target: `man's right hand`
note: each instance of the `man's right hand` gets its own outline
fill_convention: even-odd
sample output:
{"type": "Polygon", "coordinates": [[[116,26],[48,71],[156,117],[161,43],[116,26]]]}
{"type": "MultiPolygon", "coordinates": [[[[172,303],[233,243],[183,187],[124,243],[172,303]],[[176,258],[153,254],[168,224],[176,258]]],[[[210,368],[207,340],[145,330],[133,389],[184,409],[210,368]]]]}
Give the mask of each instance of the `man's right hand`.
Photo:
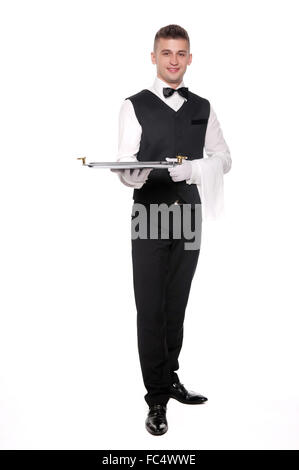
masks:
{"type": "Polygon", "coordinates": [[[111,171],[119,174],[124,182],[125,184],[126,182],[128,186],[136,187],[136,189],[140,189],[146,181],[148,178],[149,173],[151,172],[152,168],[137,168],[135,169],[110,169],[111,171]]]}

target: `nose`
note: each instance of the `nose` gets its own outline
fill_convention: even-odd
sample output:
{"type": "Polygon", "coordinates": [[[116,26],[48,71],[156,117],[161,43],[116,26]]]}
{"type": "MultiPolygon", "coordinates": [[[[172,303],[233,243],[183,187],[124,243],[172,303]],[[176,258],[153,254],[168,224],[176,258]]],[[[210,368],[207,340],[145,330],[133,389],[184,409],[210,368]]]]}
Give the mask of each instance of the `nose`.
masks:
{"type": "Polygon", "coordinates": [[[170,64],[171,66],[175,66],[178,65],[178,61],[175,56],[172,56],[170,60],[170,64]]]}

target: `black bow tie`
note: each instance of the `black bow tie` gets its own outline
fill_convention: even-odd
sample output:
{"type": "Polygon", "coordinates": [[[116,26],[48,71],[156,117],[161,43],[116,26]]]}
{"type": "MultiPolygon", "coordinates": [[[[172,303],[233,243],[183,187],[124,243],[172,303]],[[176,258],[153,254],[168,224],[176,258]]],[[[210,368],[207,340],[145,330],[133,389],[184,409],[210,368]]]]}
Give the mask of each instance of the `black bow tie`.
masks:
{"type": "Polygon", "coordinates": [[[164,97],[168,98],[168,97],[172,96],[174,92],[177,92],[182,96],[187,99],[188,99],[188,88],[186,87],[181,87],[177,89],[174,89],[169,87],[163,88],[163,93],[164,97]]]}

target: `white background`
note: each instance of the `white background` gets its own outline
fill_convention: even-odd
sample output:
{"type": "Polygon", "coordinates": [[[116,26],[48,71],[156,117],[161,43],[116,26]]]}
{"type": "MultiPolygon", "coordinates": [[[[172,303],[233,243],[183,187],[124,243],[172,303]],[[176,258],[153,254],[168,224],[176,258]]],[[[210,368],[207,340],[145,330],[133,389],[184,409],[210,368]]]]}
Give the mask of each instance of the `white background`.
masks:
{"type": "Polygon", "coordinates": [[[298,308],[298,49],[296,1],[181,1],[140,3],[136,1],[15,1],[1,1],[0,20],[1,64],[1,228],[0,437],[2,449],[299,449],[298,308]],[[233,160],[231,172],[225,175],[225,219],[204,223],[200,256],[187,307],[179,376],[186,387],[209,397],[203,406],[186,406],[172,399],[168,403],[168,432],[162,437],[151,436],[144,427],[147,408],[137,349],[136,318],[132,277],[130,227],[132,192],[111,171],[86,168],[75,158],[85,156],[89,161],[117,159],[118,115],[123,99],[151,85],[157,72],[149,57],[157,29],[171,23],[179,24],[189,32],[193,61],[183,79],[190,90],[210,100],[218,117],[233,160]]]}

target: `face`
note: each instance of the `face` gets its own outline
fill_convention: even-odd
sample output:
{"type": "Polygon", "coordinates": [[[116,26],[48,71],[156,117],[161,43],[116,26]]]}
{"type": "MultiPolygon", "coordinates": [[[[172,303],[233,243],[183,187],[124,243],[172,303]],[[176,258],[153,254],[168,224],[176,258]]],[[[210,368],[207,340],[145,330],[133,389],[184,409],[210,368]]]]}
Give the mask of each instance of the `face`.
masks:
{"type": "Polygon", "coordinates": [[[163,80],[173,88],[176,88],[182,81],[188,65],[190,65],[192,60],[192,54],[189,53],[187,40],[182,38],[174,39],[170,39],[160,38],[157,43],[157,50],[151,53],[151,59],[153,64],[156,64],[157,68],[157,77],[163,80]]]}

